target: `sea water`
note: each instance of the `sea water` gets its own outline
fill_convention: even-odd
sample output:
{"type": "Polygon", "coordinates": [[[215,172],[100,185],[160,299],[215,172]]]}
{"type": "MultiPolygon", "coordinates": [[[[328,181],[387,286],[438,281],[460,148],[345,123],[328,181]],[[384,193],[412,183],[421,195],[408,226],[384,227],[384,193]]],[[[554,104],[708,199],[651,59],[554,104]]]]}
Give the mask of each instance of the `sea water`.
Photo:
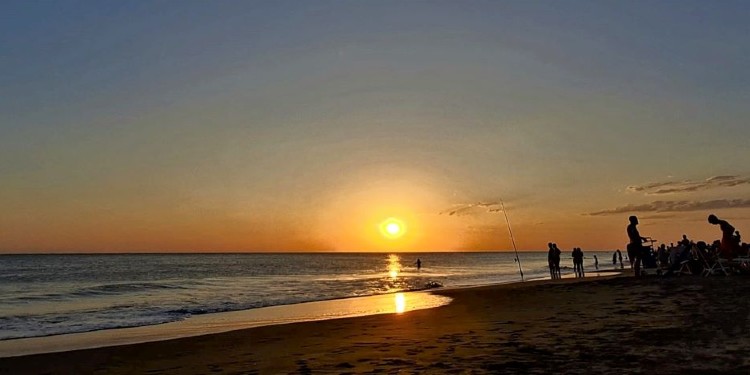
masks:
{"type": "MultiPolygon", "coordinates": [[[[436,282],[445,287],[459,287],[520,281],[519,269],[515,254],[506,252],[482,253],[453,252],[449,253],[362,253],[150,254],[62,255],[0,255],[0,340],[45,336],[119,328],[145,326],[178,321],[205,314],[352,297],[421,290],[436,282]],[[418,258],[422,261],[422,269],[417,269],[415,263],[418,258]]],[[[521,252],[519,256],[526,280],[548,276],[546,252],[521,252]]],[[[586,269],[593,272],[593,254],[598,255],[601,269],[611,268],[611,252],[587,252],[586,269]]],[[[563,256],[563,273],[571,273],[572,262],[563,256]]]]}

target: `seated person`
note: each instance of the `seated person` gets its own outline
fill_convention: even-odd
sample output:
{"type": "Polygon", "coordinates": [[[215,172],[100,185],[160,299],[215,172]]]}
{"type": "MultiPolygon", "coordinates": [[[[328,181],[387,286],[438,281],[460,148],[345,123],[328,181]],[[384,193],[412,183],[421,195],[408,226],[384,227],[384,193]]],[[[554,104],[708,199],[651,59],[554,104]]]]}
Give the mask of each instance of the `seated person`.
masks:
{"type": "Polygon", "coordinates": [[[666,244],[661,244],[663,245],[660,245],[657,251],[657,257],[660,267],[664,268],[668,267],[669,263],[669,253],[666,248],[666,244]]]}

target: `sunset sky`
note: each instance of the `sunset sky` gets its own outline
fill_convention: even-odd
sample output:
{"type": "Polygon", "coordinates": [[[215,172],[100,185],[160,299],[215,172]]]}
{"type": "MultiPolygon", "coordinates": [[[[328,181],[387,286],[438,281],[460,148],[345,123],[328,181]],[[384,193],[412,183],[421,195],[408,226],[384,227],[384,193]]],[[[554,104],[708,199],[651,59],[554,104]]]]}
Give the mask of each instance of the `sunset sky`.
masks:
{"type": "Polygon", "coordinates": [[[0,12],[0,252],[249,251],[376,251],[507,250],[512,248],[500,202],[505,203],[519,250],[544,249],[551,240],[565,250],[577,245],[585,250],[624,248],[629,214],[641,217],[641,233],[669,243],[684,234],[699,241],[720,238],[719,229],[705,222],[709,212],[727,220],[750,239],[750,1],[730,1],[3,1],[0,12]],[[380,230],[389,217],[403,224],[403,233],[389,237],[380,230]]]}

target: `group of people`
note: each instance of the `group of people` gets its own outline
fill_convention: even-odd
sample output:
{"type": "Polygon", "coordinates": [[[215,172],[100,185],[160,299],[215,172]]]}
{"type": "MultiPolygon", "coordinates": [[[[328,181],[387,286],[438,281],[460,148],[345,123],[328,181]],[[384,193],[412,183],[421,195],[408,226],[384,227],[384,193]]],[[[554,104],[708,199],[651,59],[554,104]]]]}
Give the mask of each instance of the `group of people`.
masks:
{"type": "MultiPolygon", "coordinates": [[[[548,245],[548,261],[551,279],[560,279],[561,277],[560,262],[562,251],[558,248],[556,243],[549,242],[548,245]]],[[[581,248],[574,248],[571,255],[573,259],[574,269],[576,277],[584,277],[584,272],[583,261],[584,255],[581,248]]],[[[598,269],[598,258],[596,264],[598,269]]]]}
{"type": "Polygon", "coordinates": [[[639,222],[636,216],[629,216],[630,223],[627,228],[629,243],[627,247],[628,256],[636,276],[640,276],[642,263],[649,268],[659,266],[669,274],[679,269],[681,265],[693,261],[700,266],[708,260],[718,258],[730,261],[738,257],[747,257],[750,251],[750,245],[741,242],[740,232],[725,220],[722,220],[712,213],[708,218],[708,223],[719,226],[722,233],[721,240],[713,241],[710,245],[703,241],[694,242],[688,239],[687,235],[683,235],[681,240],[675,246],[673,242],[668,250],[664,244],[653,250],[651,246],[644,246],[644,242],[653,242],[650,238],[641,236],[637,228],[639,222]],[[644,264],[648,262],[654,264],[644,264]]]}
{"type": "Polygon", "coordinates": [[[554,242],[553,243],[548,243],[549,250],[548,253],[548,261],[551,279],[561,279],[560,263],[561,255],[561,251],[554,242]]]}
{"type": "MultiPolygon", "coordinates": [[[[700,264],[699,260],[718,258],[729,260],[739,257],[748,257],[750,253],[750,245],[741,241],[740,233],[730,224],[725,220],[720,219],[712,213],[708,218],[708,222],[713,225],[718,225],[722,233],[721,240],[717,240],[710,244],[703,241],[693,242],[684,234],[676,246],[672,244],[668,249],[666,245],[661,245],[655,251],[651,245],[655,241],[648,237],[641,236],[637,227],[639,223],[637,216],[629,216],[629,224],[626,230],[629,240],[627,247],[627,258],[637,277],[642,274],[641,266],[649,268],[658,266],[668,274],[675,272],[682,265],[687,261],[694,261],[700,264]],[[649,246],[644,246],[646,242],[650,242],[649,246]]],[[[561,278],[560,264],[561,252],[556,243],[550,242],[548,256],[550,275],[553,280],[561,278]]],[[[585,277],[583,264],[584,254],[581,248],[573,248],[572,253],[574,273],[576,277],[585,277]]],[[[618,249],[612,254],[612,264],[616,267],[619,261],[620,269],[624,268],[622,252],[618,249]]],[[[742,263],[747,269],[750,273],[750,261],[742,263]]],[[[594,265],[598,271],[598,258],[594,257],[594,265]]]]}
{"type": "Polygon", "coordinates": [[[619,260],[620,268],[623,269],[624,269],[623,259],[621,251],[618,248],[613,254],[612,258],[612,262],[613,266],[616,266],[619,260]]]}

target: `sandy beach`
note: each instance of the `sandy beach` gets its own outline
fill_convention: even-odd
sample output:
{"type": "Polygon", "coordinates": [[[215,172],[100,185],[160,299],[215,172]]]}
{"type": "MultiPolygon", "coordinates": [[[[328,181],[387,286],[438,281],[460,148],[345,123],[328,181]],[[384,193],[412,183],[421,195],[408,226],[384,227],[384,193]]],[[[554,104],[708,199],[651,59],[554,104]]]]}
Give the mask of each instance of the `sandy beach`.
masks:
{"type": "Polygon", "coordinates": [[[750,373],[750,298],[750,279],[736,276],[711,278],[688,277],[635,279],[626,277],[534,282],[439,291],[455,300],[447,306],[412,312],[261,327],[196,337],[131,345],[0,359],[0,372],[11,374],[41,373],[174,374],[229,373],[233,374],[318,373],[609,373],[750,373]]]}

